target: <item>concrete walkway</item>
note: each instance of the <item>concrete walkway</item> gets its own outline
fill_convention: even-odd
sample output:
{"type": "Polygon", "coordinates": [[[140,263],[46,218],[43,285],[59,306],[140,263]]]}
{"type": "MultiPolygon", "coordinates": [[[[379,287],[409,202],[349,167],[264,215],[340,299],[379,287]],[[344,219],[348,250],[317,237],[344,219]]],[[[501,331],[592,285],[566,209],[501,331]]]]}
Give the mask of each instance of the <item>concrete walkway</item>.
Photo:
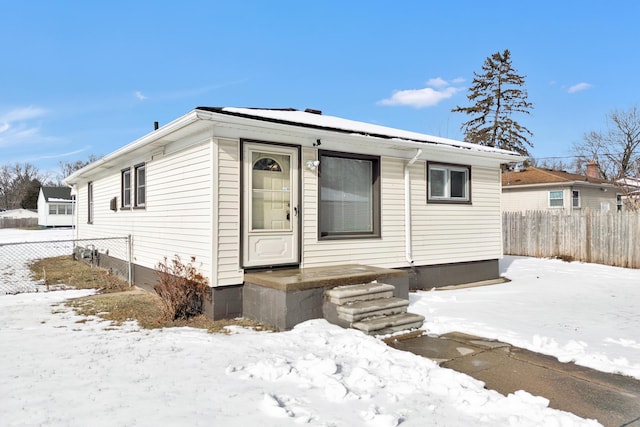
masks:
{"type": "Polygon", "coordinates": [[[640,427],[640,381],[624,376],[604,373],[570,363],[560,363],[557,359],[512,346],[504,343],[458,333],[450,333],[439,337],[425,335],[411,334],[387,340],[388,344],[395,348],[407,351],[435,360],[440,366],[464,373],[484,382],[487,388],[495,390],[505,395],[521,389],[535,395],[548,398],[550,407],[573,413],[583,418],[595,419],[606,427],[640,427]]]}

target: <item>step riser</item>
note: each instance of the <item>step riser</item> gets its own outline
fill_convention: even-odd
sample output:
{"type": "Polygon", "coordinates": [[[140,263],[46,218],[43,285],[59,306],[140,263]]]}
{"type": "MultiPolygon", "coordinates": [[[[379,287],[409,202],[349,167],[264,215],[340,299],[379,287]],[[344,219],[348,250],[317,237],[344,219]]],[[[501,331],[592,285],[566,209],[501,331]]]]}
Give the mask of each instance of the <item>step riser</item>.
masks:
{"type": "Polygon", "coordinates": [[[367,318],[379,316],[386,316],[404,313],[406,312],[406,307],[395,307],[386,309],[382,309],[368,312],[364,313],[345,313],[340,311],[338,306],[338,316],[343,319],[350,322],[356,322],[367,318]]]}
{"type": "MultiPolygon", "coordinates": [[[[415,322],[403,325],[393,326],[386,328],[375,330],[367,331],[363,330],[361,331],[369,335],[385,335],[397,332],[410,330],[413,329],[418,329],[422,327],[424,321],[418,321],[420,322],[415,322]]],[[[354,326],[351,326],[355,329],[360,329],[354,326]]]]}
{"type": "Polygon", "coordinates": [[[404,299],[400,299],[393,296],[395,287],[384,283],[371,282],[365,284],[344,286],[331,289],[325,292],[325,301],[323,305],[323,312],[325,319],[332,323],[346,328],[350,327],[371,335],[383,335],[405,330],[421,328],[425,317],[406,312],[410,301],[404,299]]]}
{"type": "Polygon", "coordinates": [[[373,282],[364,284],[338,287],[326,291],[325,294],[326,298],[332,302],[339,305],[350,301],[367,299],[369,295],[382,293],[393,292],[395,288],[394,286],[382,283],[373,282]]]}
{"type": "Polygon", "coordinates": [[[405,313],[387,317],[371,318],[361,321],[352,323],[351,327],[362,331],[371,335],[378,335],[383,334],[421,327],[424,320],[423,316],[411,313],[405,313]]]}
{"type": "Polygon", "coordinates": [[[347,297],[340,298],[327,295],[327,300],[333,304],[340,305],[349,303],[357,301],[363,301],[379,299],[384,298],[388,298],[393,297],[393,291],[387,291],[383,292],[380,292],[368,294],[364,294],[347,297]]]}
{"type": "Polygon", "coordinates": [[[386,310],[401,309],[406,309],[409,305],[409,301],[398,298],[381,298],[379,299],[364,301],[358,301],[351,304],[341,305],[336,306],[336,311],[345,315],[351,316],[364,315],[368,317],[372,316],[377,312],[386,310]]]}

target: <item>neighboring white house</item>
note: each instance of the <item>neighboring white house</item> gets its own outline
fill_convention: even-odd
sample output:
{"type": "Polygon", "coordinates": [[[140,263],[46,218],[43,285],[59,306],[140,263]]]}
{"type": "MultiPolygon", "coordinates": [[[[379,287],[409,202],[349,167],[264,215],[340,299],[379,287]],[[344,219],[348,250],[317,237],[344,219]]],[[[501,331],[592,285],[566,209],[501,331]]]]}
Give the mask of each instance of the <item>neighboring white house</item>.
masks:
{"type": "Polygon", "coordinates": [[[74,207],[74,201],[71,195],[71,189],[68,187],[50,187],[42,186],[40,190],[38,198],[38,225],[41,227],[70,227],[74,225],[74,217],[73,213],[74,207]]]}
{"type": "Polygon", "coordinates": [[[505,171],[502,175],[502,208],[503,212],[526,211],[536,211],[547,210],[566,213],[587,208],[592,210],[603,211],[613,211],[622,209],[622,200],[620,188],[613,183],[597,178],[597,165],[591,163],[585,176],[566,172],[534,167],[529,167],[514,171],[505,171]]]}
{"type": "MultiPolygon", "coordinates": [[[[315,110],[224,108],[200,107],[70,175],[66,180],[77,195],[76,227],[78,239],[131,235],[134,283],[147,287],[155,280],[154,267],[165,258],[179,255],[184,261],[195,257],[196,264],[212,285],[213,318],[240,314],[228,307],[241,298],[245,272],[284,267],[328,267],[354,263],[410,271],[411,287],[426,289],[438,285],[499,278],[498,261],[502,255],[500,193],[501,164],[524,160],[518,155],[508,151],[329,116],[315,110]]],[[[108,256],[121,257],[125,255],[112,252],[108,256]]]]}

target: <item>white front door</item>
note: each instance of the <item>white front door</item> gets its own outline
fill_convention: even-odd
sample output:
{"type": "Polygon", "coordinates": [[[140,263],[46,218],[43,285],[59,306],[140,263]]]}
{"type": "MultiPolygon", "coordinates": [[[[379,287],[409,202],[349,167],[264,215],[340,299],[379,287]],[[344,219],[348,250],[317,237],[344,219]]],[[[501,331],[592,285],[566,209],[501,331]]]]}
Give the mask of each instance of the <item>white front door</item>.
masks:
{"type": "Polygon", "coordinates": [[[243,266],[248,267],[270,266],[299,263],[298,249],[298,216],[299,212],[298,201],[298,152],[296,148],[256,143],[245,143],[243,150],[243,207],[243,266]]]}

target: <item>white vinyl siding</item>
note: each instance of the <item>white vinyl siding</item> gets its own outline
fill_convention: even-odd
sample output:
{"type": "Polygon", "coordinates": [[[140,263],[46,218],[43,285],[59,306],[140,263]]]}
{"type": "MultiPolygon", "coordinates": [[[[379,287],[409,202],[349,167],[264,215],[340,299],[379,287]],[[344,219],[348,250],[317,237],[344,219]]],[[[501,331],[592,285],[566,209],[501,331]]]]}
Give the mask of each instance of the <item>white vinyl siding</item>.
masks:
{"type": "Polygon", "coordinates": [[[564,195],[562,190],[555,190],[553,191],[549,191],[549,207],[554,208],[563,208],[564,206],[564,195]]]}
{"type": "MultiPolygon", "coordinates": [[[[474,167],[472,172],[473,204],[427,204],[426,166],[424,161],[418,161],[411,167],[412,223],[413,256],[415,265],[429,265],[480,260],[497,259],[501,257],[500,169],[474,167]]],[[[303,266],[308,267],[358,263],[384,267],[406,267],[404,224],[404,166],[408,160],[386,157],[381,157],[381,239],[361,239],[317,241],[317,172],[303,168],[303,266]]],[[[316,158],[316,150],[304,149],[302,163],[316,158]]]]}
{"type": "Polygon", "coordinates": [[[222,139],[218,141],[217,154],[218,165],[217,170],[217,216],[218,220],[217,227],[217,279],[218,285],[228,285],[239,284],[243,282],[243,274],[239,267],[240,261],[240,169],[239,140],[230,140],[222,139]]]}
{"type": "MultiPolygon", "coordinates": [[[[110,210],[110,200],[121,191],[121,169],[114,170],[103,177],[93,181],[93,197],[94,203],[93,224],[78,224],[78,238],[133,236],[133,262],[152,269],[166,257],[171,260],[174,255],[179,255],[183,261],[188,262],[192,257],[196,257],[195,266],[209,278],[211,269],[211,207],[210,198],[211,178],[209,158],[210,147],[207,141],[179,151],[171,153],[171,147],[166,147],[167,154],[146,164],[146,177],[149,184],[146,194],[149,200],[154,200],[143,210],[110,210]]],[[[87,184],[80,187],[79,201],[87,203],[87,184]]],[[[81,212],[87,212],[87,206],[78,206],[81,212]]]]}

